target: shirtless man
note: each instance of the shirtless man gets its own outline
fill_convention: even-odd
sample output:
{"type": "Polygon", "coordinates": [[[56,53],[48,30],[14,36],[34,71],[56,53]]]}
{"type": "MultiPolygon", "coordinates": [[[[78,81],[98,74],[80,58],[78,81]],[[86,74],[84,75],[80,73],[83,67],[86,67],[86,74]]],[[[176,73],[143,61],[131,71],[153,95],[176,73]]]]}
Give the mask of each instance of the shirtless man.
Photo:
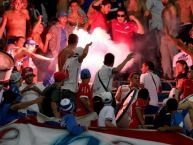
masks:
{"type": "Polygon", "coordinates": [[[177,0],[176,3],[179,8],[180,16],[180,23],[179,38],[181,38],[183,42],[187,43],[185,44],[192,43],[190,39],[189,33],[192,27],[192,24],[193,20],[191,19],[193,15],[193,0],[177,0]]]}
{"type": "Polygon", "coordinates": [[[163,24],[162,33],[160,50],[161,56],[164,59],[161,59],[161,61],[163,72],[163,77],[166,79],[173,79],[172,64],[173,58],[175,54],[177,54],[178,51],[175,45],[169,41],[168,42],[167,36],[167,32],[168,30],[170,34],[175,37],[177,34],[178,23],[179,23],[177,19],[178,18],[177,9],[176,5],[171,1],[173,0],[162,0],[162,2],[165,7],[163,10],[162,14],[163,24]]]}
{"type": "Polygon", "coordinates": [[[2,38],[3,33],[6,27],[7,29],[6,34],[7,40],[10,40],[15,38],[13,37],[20,36],[25,37],[26,35],[26,22],[30,20],[30,17],[27,10],[23,8],[24,6],[23,0],[13,0],[11,6],[12,4],[12,8],[4,13],[0,28],[0,38],[2,38]]]}

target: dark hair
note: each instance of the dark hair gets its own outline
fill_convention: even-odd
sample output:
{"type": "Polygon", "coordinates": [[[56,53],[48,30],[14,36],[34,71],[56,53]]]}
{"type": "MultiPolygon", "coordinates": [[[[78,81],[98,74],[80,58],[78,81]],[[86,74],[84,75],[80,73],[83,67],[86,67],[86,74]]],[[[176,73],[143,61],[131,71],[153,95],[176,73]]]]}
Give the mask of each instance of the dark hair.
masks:
{"type": "Polygon", "coordinates": [[[128,79],[132,79],[134,75],[139,75],[140,77],[140,73],[136,72],[133,72],[132,74],[131,72],[128,79]]]}
{"type": "Polygon", "coordinates": [[[110,0],[103,0],[101,4],[101,5],[105,5],[104,6],[108,4],[111,4],[110,0]]]}
{"type": "Polygon", "coordinates": [[[72,44],[78,43],[78,36],[75,34],[70,34],[68,38],[68,43],[69,45],[72,44]]]}
{"type": "Polygon", "coordinates": [[[145,88],[143,88],[139,90],[138,94],[138,98],[140,98],[144,100],[147,100],[149,97],[149,91],[145,88]]]}
{"type": "Polygon", "coordinates": [[[125,7],[119,7],[116,12],[117,13],[120,11],[125,13],[125,15],[127,15],[127,11],[126,11],[125,7]]]}
{"type": "Polygon", "coordinates": [[[79,2],[76,0],[72,0],[69,2],[69,6],[71,6],[72,3],[77,3],[79,6],[79,2]]]}
{"type": "Polygon", "coordinates": [[[115,58],[113,54],[111,53],[107,53],[104,58],[104,64],[108,66],[114,64],[114,60],[115,58]]]}
{"type": "Polygon", "coordinates": [[[148,69],[154,71],[154,65],[152,61],[146,61],[144,64],[150,68],[148,69]]]}
{"type": "Polygon", "coordinates": [[[184,71],[185,69],[184,75],[188,76],[187,75],[188,71],[189,68],[185,60],[179,60],[175,62],[177,63],[175,64],[180,63],[181,65],[185,65],[184,71]]]}
{"type": "Polygon", "coordinates": [[[171,98],[167,100],[169,101],[166,102],[166,108],[168,112],[175,111],[176,111],[178,107],[178,103],[176,99],[175,98],[171,98]]]}

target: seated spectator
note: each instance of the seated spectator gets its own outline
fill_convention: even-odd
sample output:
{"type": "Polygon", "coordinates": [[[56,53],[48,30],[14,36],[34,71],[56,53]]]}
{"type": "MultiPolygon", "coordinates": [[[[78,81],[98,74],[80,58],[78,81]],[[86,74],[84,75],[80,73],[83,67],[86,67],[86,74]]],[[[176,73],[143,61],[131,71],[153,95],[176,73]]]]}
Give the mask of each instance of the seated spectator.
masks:
{"type": "Polygon", "coordinates": [[[123,101],[133,89],[139,89],[139,84],[140,86],[139,80],[140,76],[139,73],[134,72],[136,73],[131,73],[128,78],[129,85],[122,85],[118,88],[115,96],[116,102],[116,104],[118,104],[122,103],[122,99],[123,101]]]}
{"type": "MultiPolygon", "coordinates": [[[[22,77],[24,81],[24,83],[22,83],[22,84],[19,89],[20,89],[20,93],[22,94],[22,98],[21,102],[31,101],[36,99],[42,96],[42,92],[44,89],[44,87],[42,83],[35,83],[34,80],[35,74],[33,73],[33,69],[30,67],[25,67],[27,68],[23,68],[22,73],[22,77]]],[[[28,109],[32,110],[36,112],[40,112],[40,109],[38,105],[41,105],[39,104],[35,104],[33,105],[28,107],[28,109]]]]}
{"type": "Polygon", "coordinates": [[[25,108],[31,105],[40,103],[42,100],[42,98],[40,97],[36,99],[31,101],[23,102],[21,104],[19,96],[10,90],[8,90],[4,92],[3,95],[4,100],[3,101],[0,105],[0,126],[4,125],[11,122],[11,121],[15,121],[13,120],[24,117],[27,114],[19,112],[18,110],[21,109],[25,108]]]}
{"type": "Polygon", "coordinates": [[[145,124],[145,120],[144,115],[145,108],[149,103],[149,101],[150,99],[148,90],[144,88],[145,89],[140,89],[138,93],[138,97],[134,104],[132,106],[132,110],[130,111],[131,115],[131,120],[129,124],[129,128],[146,128],[145,124]]]}
{"type": "Polygon", "coordinates": [[[53,117],[57,118],[57,119],[61,117],[60,114],[60,112],[58,108],[59,108],[59,104],[61,100],[61,86],[62,86],[65,79],[67,78],[66,73],[62,72],[55,72],[54,75],[54,80],[55,82],[51,85],[45,88],[43,92],[42,91],[42,96],[44,96],[44,99],[42,103],[42,113],[49,117],[53,117]]]}
{"type": "Polygon", "coordinates": [[[98,122],[98,126],[101,127],[116,127],[116,121],[114,112],[114,108],[112,106],[112,96],[110,92],[103,92],[101,95],[103,99],[104,106],[101,110],[99,114],[98,122]]]}
{"type": "Polygon", "coordinates": [[[184,126],[183,117],[181,113],[177,112],[178,107],[178,103],[176,99],[172,98],[171,98],[167,100],[166,105],[163,106],[156,116],[154,122],[154,127],[161,131],[183,131],[184,126]]]}
{"type": "Polygon", "coordinates": [[[80,126],[76,121],[76,119],[74,115],[73,114],[74,107],[70,100],[65,98],[66,99],[62,99],[60,102],[60,110],[62,117],[61,125],[62,127],[66,127],[66,128],[72,136],[73,135],[79,135],[87,130],[87,128],[83,126],[80,126]]]}
{"type": "Polygon", "coordinates": [[[183,92],[181,100],[182,99],[183,99],[192,94],[193,94],[193,88],[192,90],[193,86],[193,65],[189,67],[188,76],[187,74],[187,79],[185,79],[184,84],[182,90],[183,88],[183,92]]]}

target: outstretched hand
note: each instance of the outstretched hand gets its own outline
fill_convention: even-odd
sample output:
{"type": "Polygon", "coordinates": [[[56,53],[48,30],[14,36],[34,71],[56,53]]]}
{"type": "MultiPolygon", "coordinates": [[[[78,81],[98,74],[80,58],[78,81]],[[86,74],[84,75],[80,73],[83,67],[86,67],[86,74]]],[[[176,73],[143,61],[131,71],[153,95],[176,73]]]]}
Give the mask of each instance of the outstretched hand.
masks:
{"type": "Polygon", "coordinates": [[[134,57],[134,53],[131,53],[127,55],[127,59],[128,61],[132,59],[134,57]]]}

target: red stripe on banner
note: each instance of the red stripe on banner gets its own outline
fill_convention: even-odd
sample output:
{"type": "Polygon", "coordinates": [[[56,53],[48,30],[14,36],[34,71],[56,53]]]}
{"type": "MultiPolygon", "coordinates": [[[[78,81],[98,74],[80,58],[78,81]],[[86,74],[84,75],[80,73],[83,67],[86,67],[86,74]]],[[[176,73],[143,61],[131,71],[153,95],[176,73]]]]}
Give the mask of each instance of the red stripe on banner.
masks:
{"type": "MultiPolygon", "coordinates": [[[[171,132],[162,132],[155,130],[149,130],[135,129],[131,129],[113,128],[98,128],[90,127],[89,130],[96,131],[102,133],[103,133],[120,136],[131,138],[134,138],[144,140],[159,142],[164,143],[176,145],[193,145],[193,139],[190,138],[179,133],[171,132]]],[[[30,118],[23,118],[18,120],[14,123],[31,124],[32,124],[36,126],[49,128],[58,129],[64,129],[60,127],[56,127],[40,123],[34,121],[30,118]]]]}
{"type": "Polygon", "coordinates": [[[179,145],[193,145],[193,139],[185,136],[183,134],[172,132],[162,132],[155,130],[144,130],[138,129],[140,130],[126,129],[117,129],[107,128],[109,129],[103,128],[93,128],[92,130],[99,132],[110,134],[127,137],[132,138],[140,139],[145,140],[153,141],[170,144],[179,145]]]}

